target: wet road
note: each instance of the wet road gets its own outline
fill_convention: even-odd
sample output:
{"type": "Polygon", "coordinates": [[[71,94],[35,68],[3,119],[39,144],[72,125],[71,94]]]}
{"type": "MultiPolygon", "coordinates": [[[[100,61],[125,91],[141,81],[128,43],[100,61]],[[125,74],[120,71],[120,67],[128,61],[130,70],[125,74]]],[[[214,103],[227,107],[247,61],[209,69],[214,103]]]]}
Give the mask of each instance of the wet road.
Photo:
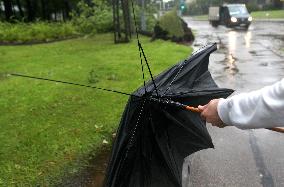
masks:
{"type": "MultiPolygon", "coordinates": [[[[233,127],[228,127],[223,129],[213,128],[208,125],[211,136],[215,145],[215,149],[203,150],[190,156],[185,160],[183,176],[183,186],[253,186],[284,186],[284,134],[262,129],[260,130],[249,130],[243,131],[233,127]],[[191,170],[188,176],[188,164],[191,170]]],[[[189,27],[196,31],[196,40],[193,45],[196,49],[210,42],[217,42],[219,45],[219,49],[211,55],[209,68],[215,80],[220,87],[226,87],[234,89],[240,92],[254,90],[273,83],[284,77],[284,23],[276,22],[254,22],[251,26],[248,31],[239,29],[229,29],[222,26],[215,28],[211,27],[207,21],[194,21],[189,18],[185,18],[189,27]]]]}

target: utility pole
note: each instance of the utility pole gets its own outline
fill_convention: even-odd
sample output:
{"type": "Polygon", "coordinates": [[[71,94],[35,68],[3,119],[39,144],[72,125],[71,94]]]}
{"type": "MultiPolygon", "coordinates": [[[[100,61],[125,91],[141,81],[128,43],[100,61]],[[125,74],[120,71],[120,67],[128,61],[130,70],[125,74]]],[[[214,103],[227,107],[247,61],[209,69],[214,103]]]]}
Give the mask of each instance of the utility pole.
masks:
{"type": "Polygon", "coordinates": [[[145,0],[141,0],[141,29],[142,31],[146,31],[147,27],[146,29],[146,25],[145,10],[145,0]]]}

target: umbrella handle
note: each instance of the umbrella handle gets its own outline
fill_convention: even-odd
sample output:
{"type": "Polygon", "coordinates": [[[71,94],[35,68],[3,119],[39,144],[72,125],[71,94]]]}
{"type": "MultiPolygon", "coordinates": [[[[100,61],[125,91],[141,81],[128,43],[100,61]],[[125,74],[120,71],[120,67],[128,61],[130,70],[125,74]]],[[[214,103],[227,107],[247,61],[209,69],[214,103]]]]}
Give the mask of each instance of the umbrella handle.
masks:
{"type": "Polygon", "coordinates": [[[271,128],[266,128],[266,129],[277,132],[282,133],[284,133],[284,128],[278,127],[275,127],[271,128]]]}
{"type": "Polygon", "coordinates": [[[189,106],[185,106],[185,109],[193,112],[201,113],[201,110],[197,109],[199,108],[189,106]]]}
{"type": "MultiPolygon", "coordinates": [[[[276,131],[274,132],[284,133],[284,128],[278,127],[275,127],[271,128],[266,128],[267,130],[276,131]]],[[[185,106],[185,109],[193,112],[201,113],[201,110],[197,109],[199,108],[189,106],[185,106]]]]}

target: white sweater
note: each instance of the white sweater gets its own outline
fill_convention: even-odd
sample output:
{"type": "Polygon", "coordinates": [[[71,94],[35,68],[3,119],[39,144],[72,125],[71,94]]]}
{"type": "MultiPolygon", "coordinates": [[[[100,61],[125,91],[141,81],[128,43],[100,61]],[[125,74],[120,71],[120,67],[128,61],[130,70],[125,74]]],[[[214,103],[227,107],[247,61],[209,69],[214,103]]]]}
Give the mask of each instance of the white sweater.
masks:
{"type": "Polygon", "coordinates": [[[238,95],[233,96],[227,99],[221,99],[218,104],[218,113],[221,119],[224,123],[228,125],[235,126],[241,129],[263,128],[278,127],[284,127],[284,78],[282,80],[270,86],[265,87],[259,90],[247,93],[243,93],[238,95]]]}

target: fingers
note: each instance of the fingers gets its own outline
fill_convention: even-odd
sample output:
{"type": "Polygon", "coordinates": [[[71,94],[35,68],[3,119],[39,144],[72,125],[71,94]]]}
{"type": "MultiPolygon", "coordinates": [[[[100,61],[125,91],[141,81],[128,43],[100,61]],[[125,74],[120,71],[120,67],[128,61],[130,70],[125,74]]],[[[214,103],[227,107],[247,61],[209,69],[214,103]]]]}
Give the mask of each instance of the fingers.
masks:
{"type": "Polygon", "coordinates": [[[199,110],[203,111],[207,108],[208,104],[204,105],[199,105],[198,108],[199,110]]]}
{"type": "Polygon", "coordinates": [[[215,126],[220,128],[224,128],[226,126],[222,121],[219,116],[217,111],[217,107],[219,100],[220,99],[213,99],[207,104],[203,106],[201,105],[198,106],[198,108],[201,112],[200,117],[207,122],[212,124],[212,126],[215,126]]]}
{"type": "Polygon", "coordinates": [[[223,123],[222,123],[218,125],[219,128],[223,128],[227,126],[223,123]]]}
{"type": "Polygon", "coordinates": [[[203,111],[205,107],[206,106],[199,105],[198,108],[200,111],[203,111]]]}
{"type": "Polygon", "coordinates": [[[199,105],[198,108],[201,112],[200,117],[201,115],[202,120],[207,121],[207,119],[206,119],[208,115],[207,108],[210,103],[209,103],[205,105],[199,105]]]}
{"type": "Polygon", "coordinates": [[[219,123],[217,124],[211,123],[213,127],[214,126],[219,128],[223,128],[227,126],[223,123],[219,123]]]}

